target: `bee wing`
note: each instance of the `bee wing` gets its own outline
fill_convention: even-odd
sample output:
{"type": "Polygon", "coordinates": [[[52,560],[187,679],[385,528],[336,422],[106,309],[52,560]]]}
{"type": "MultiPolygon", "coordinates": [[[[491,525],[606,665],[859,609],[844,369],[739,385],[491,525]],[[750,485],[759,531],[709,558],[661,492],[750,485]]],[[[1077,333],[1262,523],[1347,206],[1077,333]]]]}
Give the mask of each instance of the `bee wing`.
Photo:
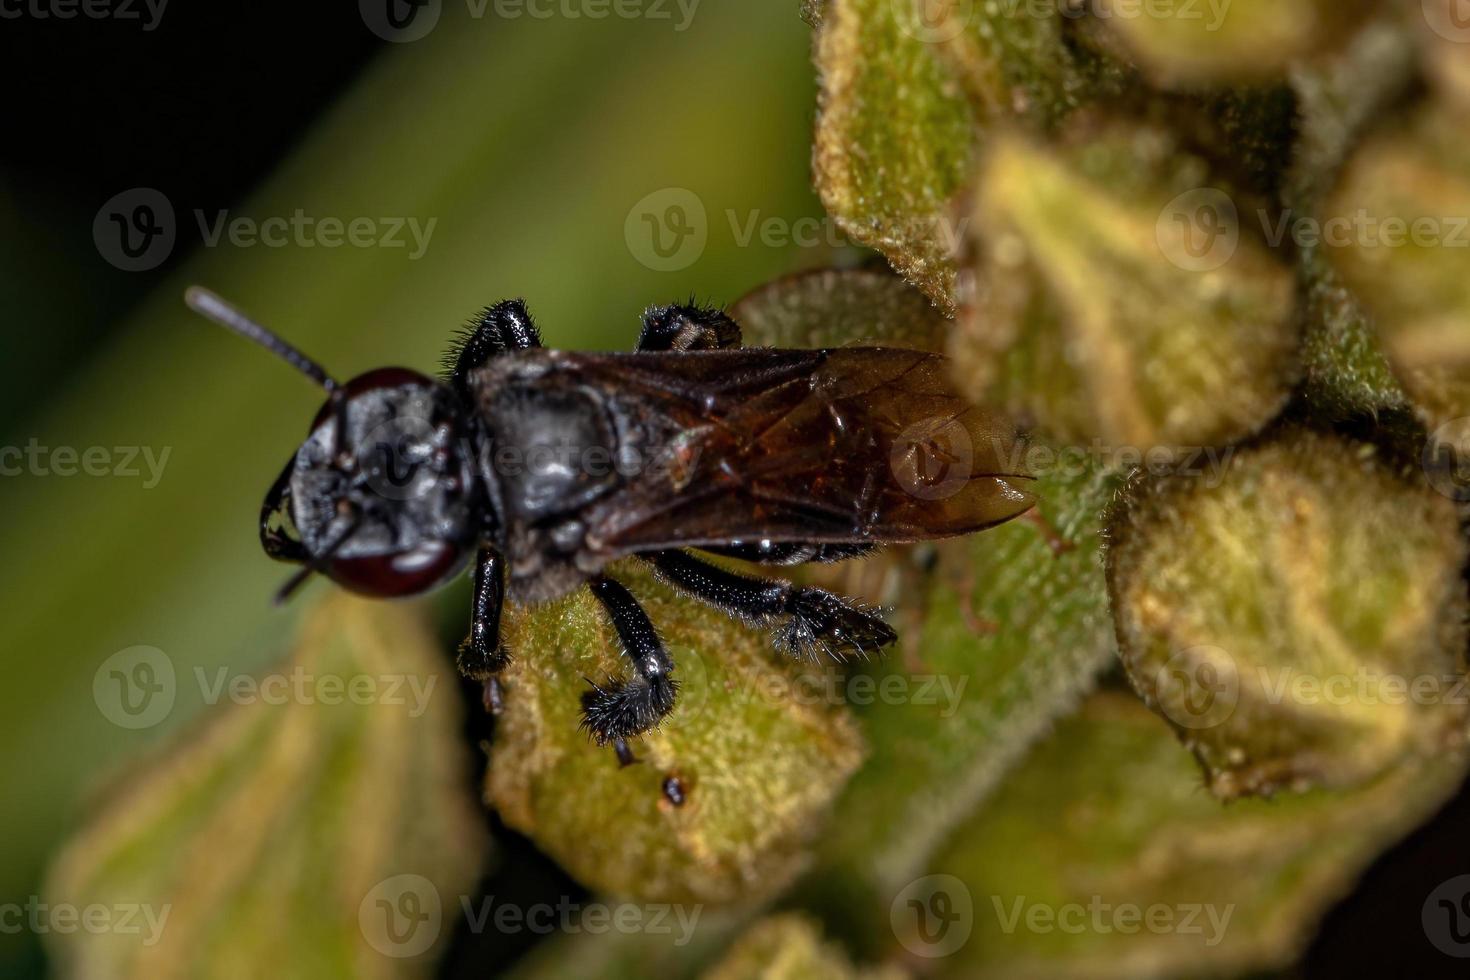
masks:
{"type": "Polygon", "coordinates": [[[1024,445],[1009,420],[971,405],[954,391],[943,356],[922,351],[876,348],[845,348],[830,350],[751,350],[602,356],[592,373],[611,372],[597,386],[621,399],[628,414],[655,418],[668,439],[618,491],[589,508],[587,545],[609,556],[678,546],[710,546],[758,539],[830,543],[889,543],[918,541],[969,533],[1012,519],[1032,507],[1031,479],[1021,469],[1024,445]]]}

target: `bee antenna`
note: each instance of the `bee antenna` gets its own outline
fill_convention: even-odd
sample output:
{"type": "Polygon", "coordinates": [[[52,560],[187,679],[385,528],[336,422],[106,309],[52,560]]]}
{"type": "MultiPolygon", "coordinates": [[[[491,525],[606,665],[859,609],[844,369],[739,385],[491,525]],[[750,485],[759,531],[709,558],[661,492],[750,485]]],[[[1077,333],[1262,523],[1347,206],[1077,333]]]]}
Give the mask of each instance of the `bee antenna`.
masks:
{"type": "Polygon", "coordinates": [[[256,343],[286,361],[329,393],[336,393],[340,386],[323,367],[267,328],[251,319],[237,308],[206,288],[197,285],[187,288],[184,298],[188,307],[208,319],[256,343]]]}
{"type": "Polygon", "coordinates": [[[320,555],[305,564],[296,572],[278,589],[273,598],[273,604],[278,606],[284,604],[309,579],[312,574],[324,571],[337,552],[357,530],[361,523],[361,516],[357,513],[346,528],[329,542],[320,555]]]}

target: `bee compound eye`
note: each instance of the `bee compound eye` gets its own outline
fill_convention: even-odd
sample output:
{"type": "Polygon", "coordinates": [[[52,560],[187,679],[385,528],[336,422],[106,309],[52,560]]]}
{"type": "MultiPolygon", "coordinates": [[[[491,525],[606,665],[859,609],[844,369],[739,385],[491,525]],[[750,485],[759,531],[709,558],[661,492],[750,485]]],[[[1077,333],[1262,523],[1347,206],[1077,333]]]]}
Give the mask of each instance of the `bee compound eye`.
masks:
{"type": "Polygon", "coordinates": [[[468,549],[449,542],[433,541],[403,552],[333,559],[328,568],[329,577],[344,588],[362,595],[385,598],[414,595],[434,588],[462,569],[468,556],[468,549]]]}
{"type": "MultiPolygon", "coordinates": [[[[372,370],[351,379],[342,386],[341,395],[350,401],[366,394],[407,387],[434,388],[436,384],[434,380],[414,370],[400,367],[386,367],[372,370]]],[[[334,410],[334,402],[330,397],[318,411],[312,422],[311,431],[314,431],[332,417],[334,410]]]]}

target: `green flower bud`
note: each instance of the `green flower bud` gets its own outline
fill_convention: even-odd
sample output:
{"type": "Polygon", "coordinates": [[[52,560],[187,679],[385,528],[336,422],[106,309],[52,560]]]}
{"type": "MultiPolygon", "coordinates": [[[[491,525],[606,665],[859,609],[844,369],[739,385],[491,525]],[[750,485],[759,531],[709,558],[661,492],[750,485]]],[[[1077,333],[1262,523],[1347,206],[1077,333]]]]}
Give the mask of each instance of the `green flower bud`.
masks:
{"type": "Polygon", "coordinates": [[[768,635],[675,593],[634,561],[613,571],[642,602],[674,659],[679,701],[660,728],[628,743],[639,763],[621,769],[611,747],[598,747],[580,726],[581,695],[594,683],[628,674],[615,635],[599,604],[586,589],[540,608],[508,610],[502,634],[516,658],[503,674],[505,708],[497,723],[486,793],[508,825],[525,833],[580,881],[600,891],[652,901],[733,902],[767,896],[789,882],[802,866],[807,843],[826,816],[831,801],[863,759],[861,739],[844,706],[824,696],[828,669],[795,664],[771,650],[768,635]],[[669,793],[670,779],[678,780],[679,793],[669,793]]]}
{"type": "Polygon", "coordinates": [[[1470,24],[1465,17],[1459,0],[1402,0],[1410,9],[1417,8],[1423,22],[1418,34],[1424,53],[1427,71],[1436,84],[1439,92],[1456,102],[1462,110],[1470,109],[1470,57],[1466,56],[1466,45],[1470,43],[1470,24]]]}
{"type": "Polygon", "coordinates": [[[779,279],[753,290],[730,307],[730,315],[741,324],[746,344],[777,347],[812,348],[868,345],[940,351],[952,324],[926,297],[884,267],[853,269],[817,269],[779,279]]]}
{"type": "Polygon", "coordinates": [[[1124,0],[1100,0],[1093,13],[1098,21],[1159,83],[1180,85],[1240,81],[1283,75],[1293,61],[1323,50],[1347,37],[1374,5],[1367,0],[1203,0],[1199,3],[1130,4],[1124,0]]]}
{"type": "Polygon", "coordinates": [[[1041,129],[1054,124],[1079,104],[1118,92],[1123,72],[1067,42],[1068,20],[1054,7],[1037,16],[1009,16],[1001,5],[964,2],[938,6],[923,0],[829,0],[821,9],[815,49],[821,89],[813,158],[815,182],[825,207],[851,239],[880,251],[900,274],[921,288],[947,314],[955,311],[959,268],[954,257],[962,237],[951,203],[972,175],[976,137],[996,121],[1013,120],[1041,129]]]}
{"type": "Polygon", "coordinates": [[[1297,134],[1291,166],[1282,193],[1290,220],[1295,223],[1304,328],[1302,402],[1309,415],[1328,425],[1355,418],[1399,419],[1408,401],[1388,362],[1369,313],[1356,293],[1346,285],[1317,234],[1307,238],[1300,230],[1314,231],[1322,226],[1324,205],[1348,155],[1356,148],[1366,127],[1393,110],[1414,83],[1418,63],[1410,35],[1393,24],[1379,24],[1363,31],[1342,53],[1292,73],[1292,86],[1298,107],[1297,134]]]}
{"type": "Polygon", "coordinates": [[[1292,272],[1263,245],[1250,198],[1214,187],[1206,162],[1184,151],[1170,131],[1147,126],[1109,124],[1075,129],[1065,149],[1046,149],[1014,136],[997,139],[981,172],[970,226],[979,256],[973,297],[950,344],[958,377],[976,399],[994,403],[1063,442],[1100,440],[1115,446],[1213,446],[1237,440],[1266,424],[1285,403],[1295,371],[1294,286],[1292,272]]]}
{"type": "Polygon", "coordinates": [[[1389,358],[1422,418],[1432,429],[1470,415],[1470,278],[1466,274],[1466,260],[1470,253],[1470,149],[1462,138],[1470,117],[1447,102],[1424,107],[1402,123],[1375,134],[1353,157],[1328,206],[1324,238],[1343,277],[1372,311],[1389,358]]]}
{"type": "Polygon", "coordinates": [[[1191,759],[1133,696],[1106,690],[1090,697],[1010,774],[985,809],[965,821],[919,879],[895,895],[910,922],[926,915],[917,954],[934,956],[942,978],[999,977],[1035,980],[1139,980],[1143,978],[1275,976],[1298,960],[1322,916],[1339,901],[1374,858],[1452,797],[1467,768],[1464,752],[1411,761],[1352,791],[1321,790],[1273,800],[1247,799],[1225,806],[1201,791],[1191,759]]]}
{"type": "Polygon", "coordinates": [[[863,970],[856,969],[840,947],[823,939],[818,925],[800,914],[786,914],[761,920],[736,941],[718,964],[703,974],[703,980],[901,980],[906,974],[894,968],[863,970]]]}
{"type": "Polygon", "coordinates": [[[952,311],[956,271],[944,232],[949,200],[962,186],[970,170],[973,116],[950,68],[938,59],[933,45],[905,32],[900,3],[889,0],[831,0],[824,10],[814,46],[821,87],[813,163],[816,184],[826,209],[853,240],[881,251],[894,267],[944,308],[952,311]]]}
{"type": "Polygon", "coordinates": [[[1461,575],[1466,553],[1452,502],[1380,461],[1369,448],[1307,431],[1290,430],[1259,447],[1238,450],[1219,482],[1179,476],[1137,481],[1116,516],[1108,572],[1122,658],[1130,680],[1149,705],[1166,719],[1202,763],[1212,792],[1223,798],[1314,786],[1357,786],[1415,755],[1433,755],[1461,742],[1468,726],[1464,682],[1466,591],[1461,575]]]}

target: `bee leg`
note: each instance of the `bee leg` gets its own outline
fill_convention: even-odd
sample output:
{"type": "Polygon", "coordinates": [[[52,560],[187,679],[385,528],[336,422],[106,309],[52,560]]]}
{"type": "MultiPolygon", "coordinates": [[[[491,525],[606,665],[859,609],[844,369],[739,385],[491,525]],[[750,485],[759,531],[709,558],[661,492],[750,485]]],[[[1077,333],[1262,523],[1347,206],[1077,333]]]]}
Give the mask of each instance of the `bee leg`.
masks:
{"type": "Polygon", "coordinates": [[[475,571],[470,632],[459,648],[456,664],[461,674],[469,678],[486,682],[485,702],[493,713],[499,713],[501,693],[496,675],[510,663],[510,653],[500,644],[499,629],[504,596],[504,561],[497,553],[484,547],[478,553],[475,571]]]}
{"type": "Polygon", "coordinates": [[[782,580],[766,580],[732,573],[683,551],[667,550],[639,556],[651,563],[661,578],[682,591],[754,626],[774,627],[773,644],[780,651],[799,659],[815,660],[820,653],[835,657],[848,653],[865,653],[893,643],[898,636],[880,617],[832,593],[817,588],[798,586],[782,580]]]}
{"type": "Polygon", "coordinates": [[[610,578],[599,576],[589,583],[593,593],[609,614],[625,655],[634,668],[634,678],[629,681],[609,681],[603,686],[594,685],[582,698],[584,718],[582,727],[589,729],[599,745],[638,736],[655,726],[674,706],[677,684],[671,676],[673,663],[646,613],[625,587],[610,578]]]}
{"type": "Polygon", "coordinates": [[[614,739],[614,748],[620,769],[638,763],[640,760],[635,757],[631,749],[628,745],[626,739],[614,739]]]}
{"type": "Polygon", "coordinates": [[[468,376],[497,355],[509,351],[542,347],[542,341],[533,319],[522,300],[514,299],[500,302],[483,310],[444,358],[447,379],[453,388],[462,395],[468,395],[468,376]]]}
{"type": "Polygon", "coordinates": [[[690,305],[670,305],[648,308],[642,315],[642,330],[636,349],[640,351],[680,351],[709,350],[739,347],[741,343],[741,331],[739,325],[721,310],[690,305]]]}

